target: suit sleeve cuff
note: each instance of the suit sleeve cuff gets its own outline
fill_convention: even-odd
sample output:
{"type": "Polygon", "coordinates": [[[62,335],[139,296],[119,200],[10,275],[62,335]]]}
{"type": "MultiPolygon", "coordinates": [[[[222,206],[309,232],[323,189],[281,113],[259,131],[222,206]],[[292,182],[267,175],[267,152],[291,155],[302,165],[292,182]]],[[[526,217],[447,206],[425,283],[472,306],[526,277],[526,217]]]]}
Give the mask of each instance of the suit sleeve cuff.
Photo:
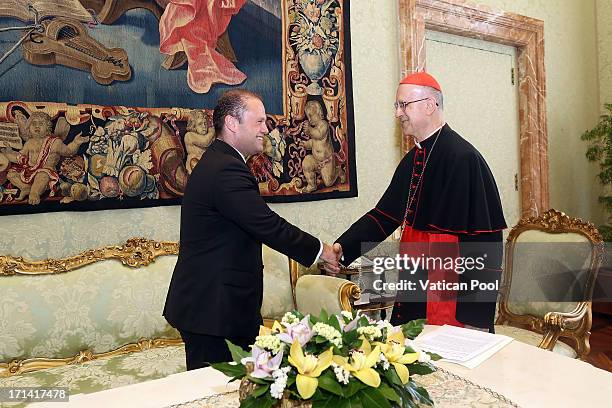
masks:
{"type": "Polygon", "coordinates": [[[311,266],[315,264],[320,258],[322,254],[323,248],[323,244],[321,240],[319,239],[318,239],[320,246],[319,250],[315,259],[314,260],[313,264],[311,266]]]}

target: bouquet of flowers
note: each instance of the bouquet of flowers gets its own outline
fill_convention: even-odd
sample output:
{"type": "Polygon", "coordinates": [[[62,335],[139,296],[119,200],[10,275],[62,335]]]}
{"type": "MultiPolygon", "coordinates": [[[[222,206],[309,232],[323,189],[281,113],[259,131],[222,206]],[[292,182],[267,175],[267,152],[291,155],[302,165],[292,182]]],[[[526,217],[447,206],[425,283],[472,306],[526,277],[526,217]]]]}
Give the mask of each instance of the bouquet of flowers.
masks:
{"type": "Polygon", "coordinates": [[[240,393],[241,407],[352,407],[413,407],[433,404],[426,390],[418,385],[410,378],[411,374],[429,374],[436,369],[429,361],[439,359],[439,356],[421,351],[412,341],[422,330],[426,320],[415,320],[396,328],[386,321],[375,321],[364,315],[344,311],[339,315],[329,315],[324,311],[317,317],[301,314],[295,311],[286,313],[280,322],[276,321],[271,329],[262,326],[250,353],[227,341],[234,362],[212,364],[212,366],[234,380],[241,379],[240,393]]]}

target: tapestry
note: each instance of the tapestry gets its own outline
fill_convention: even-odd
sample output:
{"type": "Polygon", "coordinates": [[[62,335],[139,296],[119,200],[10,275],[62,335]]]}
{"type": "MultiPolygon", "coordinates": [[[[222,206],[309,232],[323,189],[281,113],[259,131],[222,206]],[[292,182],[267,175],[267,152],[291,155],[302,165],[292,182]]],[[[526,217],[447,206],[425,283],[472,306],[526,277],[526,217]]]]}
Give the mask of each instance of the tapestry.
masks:
{"type": "Polygon", "coordinates": [[[0,215],[72,210],[94,210],[179,204],[190,173],[215,136],[211,112],[223,91],[242,87],[260,94],[266,108],[269,133],[264,140],[264,151],[246,161],[259,184],[261,193],[268,202],[292,202],[357,196],[350,61],[349,0],[2,0],[0,8],[0,215]]]}

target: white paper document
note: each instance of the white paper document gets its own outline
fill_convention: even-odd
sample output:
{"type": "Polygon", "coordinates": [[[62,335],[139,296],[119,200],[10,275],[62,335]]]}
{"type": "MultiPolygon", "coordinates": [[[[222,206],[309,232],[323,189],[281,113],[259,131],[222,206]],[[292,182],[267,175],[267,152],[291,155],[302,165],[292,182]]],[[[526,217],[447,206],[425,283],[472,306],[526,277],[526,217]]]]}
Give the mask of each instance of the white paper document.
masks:
{"type": "Polygon", "coordinates": [[[474,368],[500,350],[506,345],[512,341],[512,338],[506,336],[487,333],[474,330],[445,325],[436,330],[421,337],[416,340],[418,346],[424,350],[442,356],[444,360],[462,365],[469,368],[474,368]]]}

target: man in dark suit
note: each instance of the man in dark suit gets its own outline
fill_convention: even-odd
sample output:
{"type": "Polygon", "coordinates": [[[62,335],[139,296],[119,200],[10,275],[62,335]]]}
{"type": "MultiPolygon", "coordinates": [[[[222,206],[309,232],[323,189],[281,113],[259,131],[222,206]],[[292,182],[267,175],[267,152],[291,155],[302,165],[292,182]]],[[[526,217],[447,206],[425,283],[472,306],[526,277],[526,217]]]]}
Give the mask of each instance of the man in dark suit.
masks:
{"type": "Polygon", "coordinates": [[[260,97],[246,90],[233,90],[222,95],[214,109],[213,120],[217,138],[206,151],[190,176],[182,202],[180,244],[179,256],[170,285],[163,314],[171,325],[179,330],[185,343],[187,370],[199,368],[211,363],[232,360],[225,339],[245,348],[254,341],[262,320],[260,313],[263,291],[262,242],[308,267],[318,259],[325,261],[328,269],[337,271],[338,256],[331,247],[289,223],[270,209],[259,194],[258,184],[245,163],[247,156],[262,152],[264,135],[268,133],[264,104],[260,97]]]}

